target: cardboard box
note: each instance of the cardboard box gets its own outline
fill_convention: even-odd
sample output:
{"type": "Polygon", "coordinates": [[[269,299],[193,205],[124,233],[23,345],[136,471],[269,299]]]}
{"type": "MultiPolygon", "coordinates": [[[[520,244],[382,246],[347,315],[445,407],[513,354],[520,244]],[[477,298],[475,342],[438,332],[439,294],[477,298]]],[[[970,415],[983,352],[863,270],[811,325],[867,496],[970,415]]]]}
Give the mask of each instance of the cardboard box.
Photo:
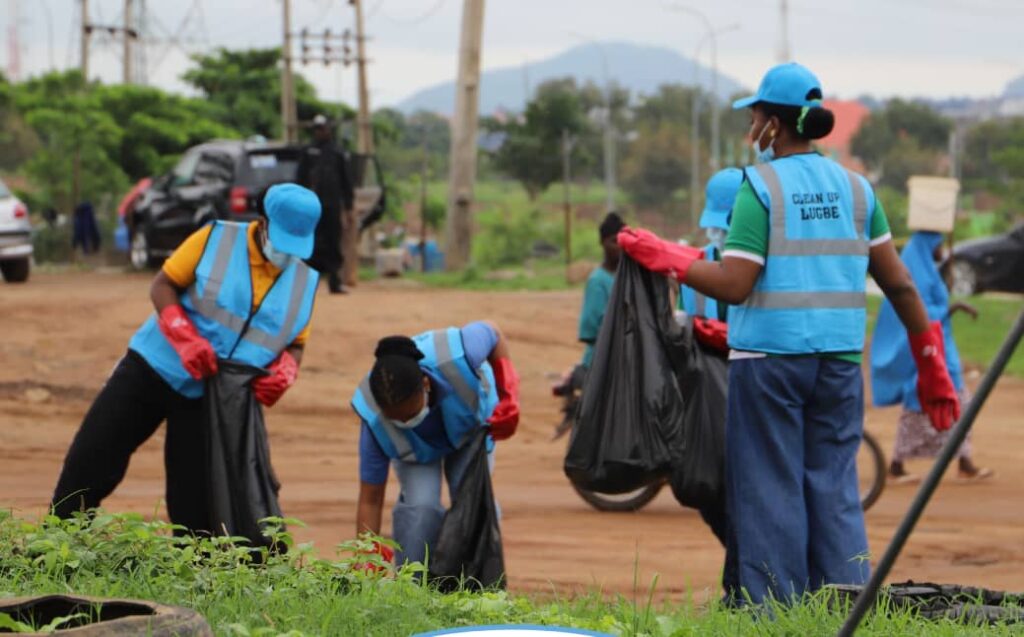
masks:
{"type": "Polygon", "coordinates": [[[930,176],[913,176],[908,180],[909,202],[908,227],[912,230],[921,230],[947,233],[953,231],[960,185],[958,179],[930,176]]]}

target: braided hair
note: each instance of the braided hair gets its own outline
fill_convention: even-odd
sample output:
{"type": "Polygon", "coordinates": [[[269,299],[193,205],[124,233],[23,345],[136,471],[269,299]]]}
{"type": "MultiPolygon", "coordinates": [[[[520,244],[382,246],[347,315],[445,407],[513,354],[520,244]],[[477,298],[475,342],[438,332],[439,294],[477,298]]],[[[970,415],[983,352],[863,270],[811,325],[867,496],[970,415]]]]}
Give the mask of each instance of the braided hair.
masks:
{"type": "Polygon", "coordinates": [[[404,336],[388,336],[378,342],[375,352],[376,361],[370,373],[369,383],[371,392],[378,405],[383,408],[389,408],[402,403],[417,392],[422,390],[424,373],[418,363],[425,357],[411,338],[404,336]]]}

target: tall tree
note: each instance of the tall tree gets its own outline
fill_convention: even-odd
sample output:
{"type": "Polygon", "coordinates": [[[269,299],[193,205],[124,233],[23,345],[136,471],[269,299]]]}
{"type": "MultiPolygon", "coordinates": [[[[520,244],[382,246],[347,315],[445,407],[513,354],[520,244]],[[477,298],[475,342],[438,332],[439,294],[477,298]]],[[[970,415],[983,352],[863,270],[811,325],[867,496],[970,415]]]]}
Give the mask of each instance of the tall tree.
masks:
{"type": "Polygon", "coordinates": [[[871,171],[877,174],[879,183],[905,191],[907,177],[912,174],[927,174],[935,172],[938,168],[941,156],[947,148],[951,123],[927,105],[895,99],[887,103],[885,107],[872,113],[865,121],[851,142],[851,152],[860,158],[871,171]]]}

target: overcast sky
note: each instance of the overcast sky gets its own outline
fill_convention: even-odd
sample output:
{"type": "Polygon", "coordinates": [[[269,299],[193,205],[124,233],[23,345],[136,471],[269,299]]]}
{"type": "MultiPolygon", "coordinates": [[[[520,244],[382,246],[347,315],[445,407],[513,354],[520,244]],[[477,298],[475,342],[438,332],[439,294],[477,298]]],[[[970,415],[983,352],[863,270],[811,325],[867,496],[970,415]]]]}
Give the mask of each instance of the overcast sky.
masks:
{"type": "MultiPolygon", "coordinates": [[[[789,31],[792,58],[813,68],[829,96],[995,96],[1011,78],[1024,74],[1024,0],[790,0],[789,31]]],[[[580,36],[670,47],[689,57],[706,28],[698,16],[669,9],[670,2],[659,0],[486,0],[483,64],[485,69],[524,65],[583,42],[580,36]]],[[[462,0],[365,0],[372,106],[395,104],[416,90],[455,76],[462,0]]],[[[150,33],[159,40],[179,32],[186,42],[178,47],[158,42],[148,47],[149,83],[174,90],[185,90],[178,78],[188,65],[186,54],[221,46],[232,48],[277,46],[281,40],[281,0],[147,0],[150,33]]],[[[704,13],[715,28],[739,27],[719,36],[719,69],[752,88],[776,58],[780,41],[780,0],[690,0],[678,3],[704,13]]],[[[20,7],[21,76],[78,64],[78,0],[4,0],[5,37],[15,3],[20,7]]],[[[293,29],[343,29],[352,25],[352,11],[346,0],[293,0],[293,29]]],[[[316,86],[323,97],[353,102],[355,75],[352,68],[298,67],[316,86]]],[[[120,79],[120,47],[99,41],[92,50],[92,74],[112,83],[120,79]]],[[[99,24],[120,20],[123,0],[90,0],[90,19],[99,24]]],[[[10,47],[0,51],[7,69],[10,47]]]]}

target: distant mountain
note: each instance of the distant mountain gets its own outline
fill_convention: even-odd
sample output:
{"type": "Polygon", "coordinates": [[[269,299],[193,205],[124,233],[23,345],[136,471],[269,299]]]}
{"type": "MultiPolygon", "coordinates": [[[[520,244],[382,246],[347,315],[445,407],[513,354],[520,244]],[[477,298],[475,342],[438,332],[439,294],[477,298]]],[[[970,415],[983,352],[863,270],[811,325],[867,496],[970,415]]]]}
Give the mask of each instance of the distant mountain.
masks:
{"type": "MultiPolygon", "coordinates": [[[[671,83],[694,84],[695,70],[699,69],[699,85],[710,91],[711,73],[707,67],[699,65],[671,49],[617,42],[599,44],[592,43],[576,46],[545,60],[530,62],[524,66],[495,69],[483,72],[481,80],[480,109],[481,114],[491,114],[500,110],[521,111],[527,99],[526,90],[527,84],[532,92],[540,84],[546,80],[570,76],[583,83],[587,81],[603,84],[602,48],[608,62],[608,74],[613,83],[628,89],[635,94],[653,94],[661,84],[671,83]]],[[[450,115],[454,110],[455,82],[448,82],[420,90],[399,103],[396,108],[405,112],[426,110],[450,115]]],[[[745,89],[733,78],[719,73],[717,93],[724,100],[745,89]]]]}
{"type": "Polygon", "coordinates": [[[1011,81],[1007,84],[1004,90],[1003,97],[1008,98],[1024,98],[1024,75],[1023,75],[1011,81]]]}

